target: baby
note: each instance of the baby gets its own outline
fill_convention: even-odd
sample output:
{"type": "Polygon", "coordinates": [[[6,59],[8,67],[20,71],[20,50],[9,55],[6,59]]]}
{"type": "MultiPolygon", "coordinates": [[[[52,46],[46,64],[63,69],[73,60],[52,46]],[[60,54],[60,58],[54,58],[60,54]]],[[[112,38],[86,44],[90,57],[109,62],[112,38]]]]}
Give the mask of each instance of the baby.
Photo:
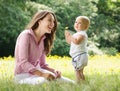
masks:
{"type": "Polygon", "coordinates": [[[88,61],[88,56],[87,47],[87,43],[88,37],[86,32],[89,27],[90,23],[90,21],[88,17],[84,16],[78,16],[76,19],[75,23],[74,24],[74,28],[76,31],[76,33],[72,35],[71,35],[69,31],[65,31],[65,38],[67,43],[70,44],[70,55],[72,58],[72,65],[73,65],[75,69],[77,82],[80,82],[80,80],[85,80],[85,77],[83,71],[85,66],[87,65],[88,61]]]}

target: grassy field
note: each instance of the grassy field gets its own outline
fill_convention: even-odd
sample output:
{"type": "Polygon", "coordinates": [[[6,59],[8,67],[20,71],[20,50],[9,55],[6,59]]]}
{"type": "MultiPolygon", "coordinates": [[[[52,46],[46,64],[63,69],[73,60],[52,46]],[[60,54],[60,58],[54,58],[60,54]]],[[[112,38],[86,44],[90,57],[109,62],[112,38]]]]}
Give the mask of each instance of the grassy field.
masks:
{"type": "MultiPolygon", "coordinates": [[[[0,58],[0,91],[120,91],[120,54],[115,55],[117,56],[99,55],[91,56],[89,57],[89,61],[88,66],[85,67],[85,71],[84,72],[86,77],[86,81],[85,81],[80,84],[71,84],[65,83],[58,81],[60,82],[56,82],[54,81],[46,84],[40,85],[29,85],[25,84],[19,85],[21,84],[15,84],[13,79],[14,77],[14,58],[10,57],[8,57],[0,58]]],[[[46,58],[47,60],[47,62],[50,66],[55,68],[61,71],[63,76],[67,77],[71,79],[75,80],[74,70],[71,64],[71,59],[68,57],[50,56],[46,58]]]]}

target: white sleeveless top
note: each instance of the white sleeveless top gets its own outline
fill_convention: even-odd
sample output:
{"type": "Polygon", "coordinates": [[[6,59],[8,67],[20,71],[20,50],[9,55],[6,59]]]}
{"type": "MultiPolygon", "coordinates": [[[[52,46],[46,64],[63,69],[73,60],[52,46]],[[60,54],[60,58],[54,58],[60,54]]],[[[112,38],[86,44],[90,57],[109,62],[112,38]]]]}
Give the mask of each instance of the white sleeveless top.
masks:
{"type": "Polygon", "coordinates": [[[82,35],[85,36],[83,40],[78,44],[73,44],[75,43],[71,42],[70,51],[69,53],[71,57],[74,57],[81,53],[86,52],[87,52],[87,39],[88,37],[85,29],[84,31],[80,31],[72,35],[74,36],[72,37],[76,37],[76,39],[78,35],[82,35]]]}

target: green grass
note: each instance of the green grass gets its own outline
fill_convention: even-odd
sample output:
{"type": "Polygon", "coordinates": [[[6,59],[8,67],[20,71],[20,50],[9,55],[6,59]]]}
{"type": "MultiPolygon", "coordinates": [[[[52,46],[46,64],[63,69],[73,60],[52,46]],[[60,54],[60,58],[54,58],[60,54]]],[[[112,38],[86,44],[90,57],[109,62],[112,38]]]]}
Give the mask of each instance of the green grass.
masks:
{"type": "MultiPolygon", "coordinates": [[[[14,61],[2,61],[2,58],[0,61],[0,91],[120,91],[120,58],[119,56],[115,57],[103,56],[97,56],[93,57],[90,57],[89,60],[88,66],[85,67],[85,71],[84,72],[86,77],[86,81],[85,81],[80,84],[75,84],[75,85],[68,83],[61,82],[59,81],[57,82],[53,81],[49,83],[46,83],[42,85],[32,85],[22,84],[22,85],[14,83],[14,79],[13,81],[14,75],[14,61]]],[[[49,59],[47,62],[50,66],[55,68],[61,71],[63,76],[65,76],[71,79],[75,80],[74,70],[71,64],[71,59],[63,58],[52,58],[54,59],[49,59]]]]}

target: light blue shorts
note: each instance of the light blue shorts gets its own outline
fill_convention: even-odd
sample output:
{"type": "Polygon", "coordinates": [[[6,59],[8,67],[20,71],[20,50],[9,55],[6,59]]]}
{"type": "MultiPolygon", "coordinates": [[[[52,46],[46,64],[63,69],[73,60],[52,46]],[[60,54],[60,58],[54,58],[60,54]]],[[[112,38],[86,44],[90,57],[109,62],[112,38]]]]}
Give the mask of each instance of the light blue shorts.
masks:
{"type": "Polygon", "coordinates": [[[72,59],[72,65],[74,66],[75,70],[80,70],[84,68],[86,65],[87,67],[88,59],[88,54],[84,52],[84,53],[79,54],[73,58],[72,59]]]}

